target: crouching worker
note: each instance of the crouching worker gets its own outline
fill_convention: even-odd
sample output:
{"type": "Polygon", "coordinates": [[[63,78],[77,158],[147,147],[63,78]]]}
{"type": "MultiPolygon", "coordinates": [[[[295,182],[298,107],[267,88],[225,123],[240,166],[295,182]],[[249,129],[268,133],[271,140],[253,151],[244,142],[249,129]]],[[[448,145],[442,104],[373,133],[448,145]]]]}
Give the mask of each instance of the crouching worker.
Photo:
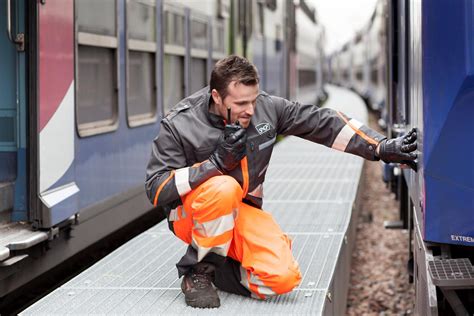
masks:
{"type": "Polygon", "coordinates": [[[146,188],[149,199],[154,205],[163,206],[167,214],[169,227],[175,235],[189,245],[187,251],[177,265],[179,277],[183,277],[181,286],[187,305],[203,308],[213,308],[221,306],[215,287],[225,291],[258,299],[263,299],[289,292],[301,282],[301,273],[291,251],[291,241],[268,212],[261,210],[263,191],[262,186],[277,134],[293,135],[371,160],[381,159],[387,162],[401,162],[413,165],[416,158],[416,133],[412,131],[408,135],[387,141],[385,137],[341,113],[331,109],[302,104],[267,94],[259,89],[259,79],[256,67],[243,57],[230,56],[219,61],[212,72],[209,86],[179,102],[162,121],[159,135],[155,138],[147,171],[146,188]]]}

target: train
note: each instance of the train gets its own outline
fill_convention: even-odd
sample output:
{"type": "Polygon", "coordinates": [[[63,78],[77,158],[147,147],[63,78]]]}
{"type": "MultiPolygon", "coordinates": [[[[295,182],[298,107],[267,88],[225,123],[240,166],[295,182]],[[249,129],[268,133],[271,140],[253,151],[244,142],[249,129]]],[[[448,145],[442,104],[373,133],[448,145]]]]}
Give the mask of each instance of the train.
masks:
{"type": "Polygon", "coordinates": [[[0,289],[0,302],[7,296],[81,251],[144,215],[159,211],[151,206],[144,191],[145,171],[153,139],[159,132],[160,120],[180,99],[206,86],[214,63],[228,54],[238,54],[246,57],[256,65],[260,73],[262,89],[272,94],[318,104],[326,98],[324,88],[324,29],[317,19],[317,13],[306,1],[274,0],[257,1],[245,0],[168,1],[164,0],[3,0],[0,7],[0,49],[2,75],[0,81],[0,289]]]}
{"type": "Polygon", "coordinates": [[[378,94],[371,90],[367,74],[378,69],[378,76],[386,90],[381,104],[368,97],[368,102],[371,107],[380,111],[382,124],[389,137],[398,137],[413,128],[417,128],[418,140],[417,171],[390,164],[384,164],[384,178],[395,193],[400,202],[400,220],[387,223],[387,228],[402,228],[409,232],[407,267],[415,289],[415,315],[474,315],[474,207],[473,126],[470,122],[474,116],[474,81],[474,50],[472,44],[474,17],[474,1],[423,0],[419,1],[405,0],[381,1],[376,4],[375,21],[380,10],[382,20],[378,31],[381,41],[379,46],[384,52],[377,63],[354,57],[364,51],[357,47],[371,32],[370,27],[362,29],[357,35],[355,40],[348,43],[338,52],[330,56],[331,80],[355,90],[362,96],[378,94]],[[340,65],[346,66],[345,56],[353,56],[351,66],[339,69],[340,65]],[[344,74],[351,71],[356,72],[355,78],[344,74]],[[383,69],[371,66],[383,64],[383,69]],[[361,76],[356,73],[366,67],[361,76]]]}
{"type": "Polygon", "coordinates": [[[385,1],[377,1],[373,13],[368,21],[361,29],[357,31],[354,37],[346,43],[339,49],[329,55],[327,62],[329,66],[330,78],[331,83],[353,90],[361,96],[367,103],[371,109],[379,114],[379,124],[384,128],[386,128],[387,117],[386,96],[387,83],[386,78],[387,41],[386,36],[386,19],[387,5],[385,1]]]}

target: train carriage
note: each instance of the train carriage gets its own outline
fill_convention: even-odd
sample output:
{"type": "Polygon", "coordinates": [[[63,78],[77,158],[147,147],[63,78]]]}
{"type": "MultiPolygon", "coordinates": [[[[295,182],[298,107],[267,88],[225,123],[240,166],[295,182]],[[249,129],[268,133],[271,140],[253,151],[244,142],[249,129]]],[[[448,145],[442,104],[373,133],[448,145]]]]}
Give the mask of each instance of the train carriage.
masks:
{"type": "Polygon", "coordinates": [[[386,70],[387,51],[386,28],[386,1],[378,1],[373,15],[369,23],[367,34],[368,40],[367,44],[368,62],[370,71],[369,90],[368,96],[369,94],[368,104],[372,109],[380,112],[382,120],[386,120],[385,109],[385,104],[387,87],[386,70]]]}
{"type": "Polygon", "coordinates": [[[413,127],[418,128],[419,147],[418,173],[406,170],[399,176],[401,213],[404,224],[411,232],[410,248],[416,296],[415,313],[419,315],[466,315],[474,313],[474,210],[474,175],[472,141],[474,134],[471,120],[474,116],[473,99],[473,73],[474,56],[472,45],[474,14],[473,1],[461,1],[451,2],[439,0],[427,1],[394,1],[388,3],[388,36],[390,45],[388,69],[389,78],[388,103],[389,112],[388,131],[391,136],[395,136],[413,127]]]}
{"type": "Polygon", "coordinates": [[[347,88],[352,88],[353,84],[352,85],[353,69],[352,65],[353,59],[353,53],[351,49],[352,43],[348,42],[342,48],[338,55],[339,69],[342,87],[343,86],[347,88]]]}
{"type": "Polygon", "coordinates": [[[304,1],[272,0],[262,1],[238,0],[179,1],[157,0],[49,0],[45,1],[5,0],[0,7],[0,55],[2,59],[2,76],[0,80],[0,224],[0,298],[6,295],[99,240],[145,214],[155,214],[160,219],[159,210],[153,210],[144,192],[144,175],[153,139],[159,131],[159,121],[177,101],[206,85],[213,65],[219,59],[231,53],[244,55],[257,64],[262,78],[262,90],[285,97],[298,97],[298,75],[303,66],[297,63],[300,51],[308,57],[313,73],[314,103],[322,86],[317,67],[322,51],[319,37],[321,26],[316,23],[315,12],[304,1]],[[298,45],[296,27],[303,33],[314,34],[309,47],[298,45]],[[312,23],[300,26],[295,16],[303,16],[312,23]]]}
{"type": "Polygon", "coordinates": [[[386,223],[386,228],[405,228],[410,232],[410,243],[406,246],[411,258],[408,265],[415,284],[416,294],[415,315],[466,315],[474,313],[474,230],[474,200],[473,196],[474,184],[473,151],[471,147],[474,131],[469,121],[474,115],[472,104],[473,87],[472,80],[473,51],[472,47],[473,15],[473,2],[468,0],[452,2],[440,0],[413,1],[409,0],[386,1],[380,0],[377,4],[368,26],[331,58],[333,76],[338,84],[353,88],[363,96],[363,87],[357,75],[362,65],[362,38],[367,37],[368,65],[370,69],[368,96],[368,106],[380,113],[379,125],[387,129],[388,137],[398,137],[413,127],[417,127],[419,142],[418,172],[403,170],[392,164],[384,166],[384,177],[400,201],[400,220],[386,223]],[[355,72],[355,80],[348,84],[348,73],[355,72]],[[347,56],[353,56],[351,64],[347,56]]]}
{"type": "Polygon", "coordinates": [[[368,23],[357,32],[354,38],[349,41],[337,52],[333,54],[331,62],[331,69],[333,80],[336,84],[355,90],[360,96],[364,98],[371,109],[375,111],[379,112],[381,118],[379,122],[382,127],[386,128],[387,112],[385,104],[386,96],[386,69],[387,49],[388,51],[386,36],[386,1],[377,1],[375,7],[374,11],[368,23]]]}

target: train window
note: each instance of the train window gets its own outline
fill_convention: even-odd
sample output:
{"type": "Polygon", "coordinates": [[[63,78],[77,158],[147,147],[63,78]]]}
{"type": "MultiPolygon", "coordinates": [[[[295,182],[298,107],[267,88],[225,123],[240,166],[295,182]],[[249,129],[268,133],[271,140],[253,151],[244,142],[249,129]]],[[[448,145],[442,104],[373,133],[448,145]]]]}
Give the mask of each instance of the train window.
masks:
{"type": "Polygon", "coordinates": [[[127,3],[127,45],[128,49],[127,56],[127,117],[129,126],[134,127],[155,122],[157,117],[157,109],[156,104],[157,100],[156,89],[156,51],[157,47],[156,38],[156,8],[153,0],[129,0],[127,3]]]}
{"type": "Polygon", "coordinates": [[[140,125],[156,121],[156,103],[155,56],[151,53],[134,51],[130,51],[128,57],[128,78],[127,101],[127,107],[129,123],[132,126],[140,125]]]}
{"type": "Polygon", "coordinates": [[[343,73],[343,79],[348,80],[349,80],[349,71],[348,70],[344,70],[343,73]]]}
{"type": "Polygon", "coordinates": [[[127,26],[128,34],[129,38],[146,41],[155,42],[156,40],[156,9],[153,1],[135,0],[133,1],[128,1],[127,6],[127,26]]]}
{"type": "Polygon", "coordinates": [[[264,1],[267,7],[268,8],[273,11],[275,11],[277,7],[277,1],[275,0],[266,0],[264,1]]]}
{"type": "Polygon", "coordinates": [[[163,113],[165,116],[175,104],[184,98],[185,94],[185,83],[184,78],[186,49],[185,48],[185,17],[184,8],[167,2],[164,6],[164,15],[165,19],[164,24],[164,44],[163,71],[163,92],[164,96],[163,105],[163,113]]]}
{"type": "Polygon", "coordinates": [[[166,115],[173,106],[182,99],[184,98],[184,57],[180,56],[170,55],[169,54],[164,56],[164,76],[163,80],[164,84],[164,109],[163,113],[166,115]]]}
{"type": "Polygon", "coordinates": [[[116,36],[115,4],[115,0],[103,0],[99,1],[95,0],[81,0],[79,1],[75,1],[76,5],[76,11],[78,30],[80,32],[112,36],[116,36]]]}
{"type": "Polygon", "coordinates": [[[371,71],[371,80],[373,84],[377,85],[378,83],[378,70],[377,68],[373,68],[371,71]]]}
{"type": "Polygon", "coordinates": [[[185,27],[185,18],[183,14],[178,13],[170,11],[166,11],[164,15],[165,17],[165,27],[164,40],[165,44],[169,44],[173,45],[184,46],[184,41],[185,43],[184,37],[185,37],[184,33],[185,27]]]}
{"type": "Polygon", "coordinates": [[[208,27],[206,22],[192,19],[191,22],[191,47],[193,48],[206,50],[208,46],[208,42],[207,29],[208,27]]]}
{"type": "Polygon", "coordinates": [[[230,15],[230,6],[231,8],[230,0],[218,0],[217,3],[218,13],[218,17],[223,19],[224,18],[228,18],[230,15]]]}
{"type": "Polygon", "coordinates": [[[75,1],[76,9],[77,40],[76,77],[76,117],[79,135],[83,137],[113,131],[118,127],[118,109],[117,50],[118,46],[116,14],[116,4],[115,0],[96,1],[92,0],[75,1]]]}
{"type": "Polygon", "coordinates": [[[313,85],[316,83],[316,72],[313,70],[304,69],[300,69],[298,72],[298,76],[299,86],[301,87],[313,85]]]}
{"type": "Polygon", "coordinates": [[[87,134],[93,129],[113,124],[117,115],[116,104],[117,106],[117,94],[115,90],[116,67],[114,50],[97,47],[81,45],[78,52],[78,85],[77,104],[77,121],[79,126],[79,130],[87,134]]]}
{"type": "Polygon", "coordinates": [[[222,23],[218,23],[217,20],[214,24],[213,36],[213,48],[214,52],[219,52],[217,53],[225,54],[226,49],[225,48],[225,33],[224,24],[222,23]]]}
{"type": "Polygon", "coordinates": [[[378,71],[379,73],[378,64],[378,58],[373,58],[370,62],[370,69],[371,67],[370,75],[371,81],[374,85],[378,85],[379,77],[378,71]]]}
{"type": "Polygon", "coordinates": [[[193,12],[190,21],[191,43],[191,50],[190,71],[189,92],[193,93],[206,86],[207,84],[207,62],[209,55],[208,47],[210,43],[208,32],[209,25],[207,16],[199,15],[195,12],[193,12]]]}
{"type": "Polygon", "coordinates": [[[207,60],[199,58],[192,58],[191,61],[191,73],[192,79],[191,81],[190,92],[193,93],[206,86],[207,84],[207,60]]]}
{"type": "Polygon", "coordinates": [[[253,2],[250,0],[239,0],[236,7],[237,17],[237,23],[236,30],[238,35],[244,35],[248,39],[250,38],[252,33],[253,27],[253,2]]]}
{"type": "Polygon", "coordinates": [[[265,35],[265,21],[264,17],[265,17],[264,7],[264,3],[260,2],[257,2],[257,13],[256,17],[257,21],[256,26],[257,30],[256,31],[257,36],[262,37],[265,35]]]}
{"type": "Polygon", "coordinates": [[[386,84],[387,75],[386,72],[386,67],[382,65],[381,69],[382,77],[382,82],[385,87],[386,84]]]}
{"type": "Polygon", "coordinates": [[[283,34],[282,27],[280,24],[276,24],[278,25],[275,25],[275,51],[279,52],[282,48],[283,38],[283,34]]]}

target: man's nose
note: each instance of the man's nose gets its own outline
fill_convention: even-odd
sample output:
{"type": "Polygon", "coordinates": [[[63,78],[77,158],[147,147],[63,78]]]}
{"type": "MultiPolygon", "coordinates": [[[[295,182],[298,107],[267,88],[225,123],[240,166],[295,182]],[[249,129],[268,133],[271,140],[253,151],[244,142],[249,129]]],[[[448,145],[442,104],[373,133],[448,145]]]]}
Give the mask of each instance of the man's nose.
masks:
{"type": "Polygon", "coordinates": [[[249,115],[253,115],[254,113],[254,106],[251,102],[248,107],[247,105],[246,113],[249,115]]]}

